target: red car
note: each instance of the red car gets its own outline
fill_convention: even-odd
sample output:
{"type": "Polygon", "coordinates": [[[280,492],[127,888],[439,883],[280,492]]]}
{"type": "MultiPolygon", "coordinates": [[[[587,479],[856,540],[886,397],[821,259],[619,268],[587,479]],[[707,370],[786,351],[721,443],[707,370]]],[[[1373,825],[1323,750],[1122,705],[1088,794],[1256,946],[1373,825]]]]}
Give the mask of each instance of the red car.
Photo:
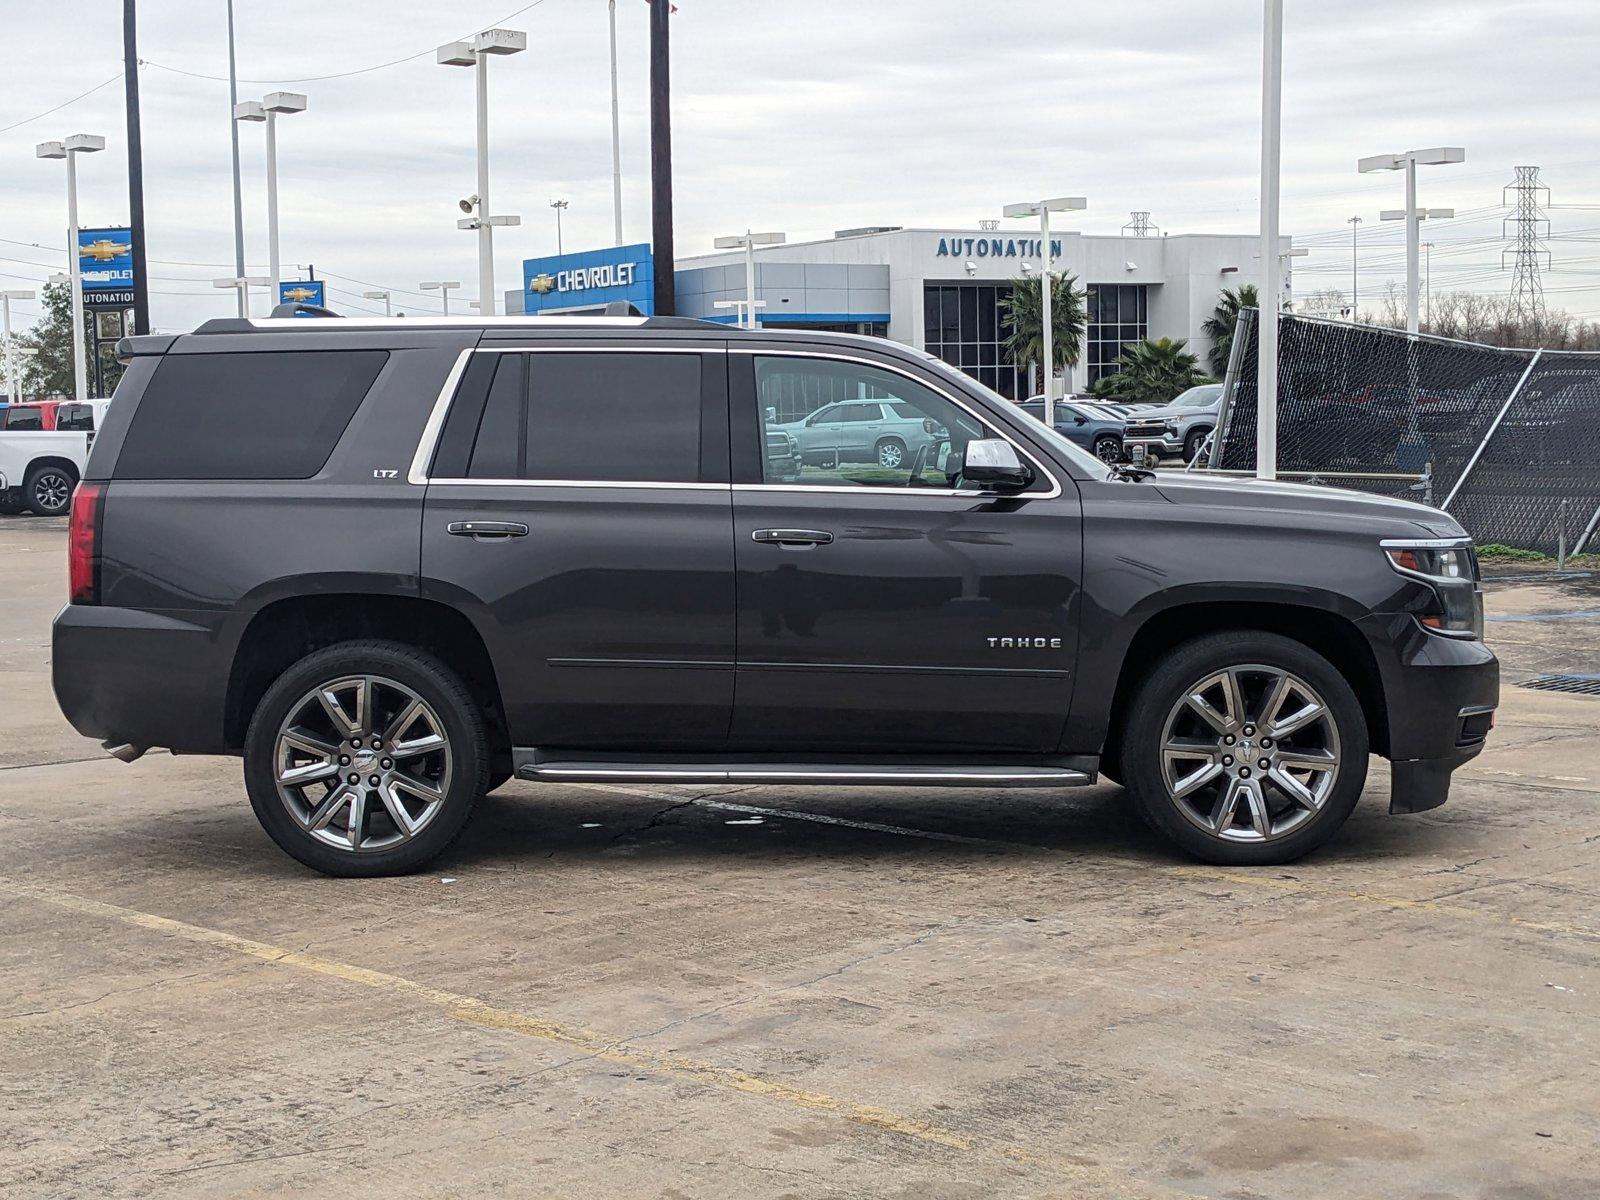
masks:
{"type": "Polygon", "coordinates": [[[0,409],[0,432],[28,430],[55,430],[59,401],[42,401],[29,403],[7,405],[0,409]]]}

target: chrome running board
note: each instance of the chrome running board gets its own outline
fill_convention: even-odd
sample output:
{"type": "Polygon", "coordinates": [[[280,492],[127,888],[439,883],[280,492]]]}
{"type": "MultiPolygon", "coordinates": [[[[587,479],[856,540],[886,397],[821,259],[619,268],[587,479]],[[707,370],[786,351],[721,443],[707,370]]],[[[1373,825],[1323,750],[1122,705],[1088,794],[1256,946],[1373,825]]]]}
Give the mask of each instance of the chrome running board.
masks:
{"type": "Polygon", "coordinates": [[[609,758],[568,755],[532,749],[514,751],[515,774],[518,779],[542,781],[644,781],[674,783],[728,783],[937,786],[1059,787],[1088,785],[1094,781],[1094,772],[1056,763],[995,763],[991,762],[893,763],[746,761],[609,758]]]}

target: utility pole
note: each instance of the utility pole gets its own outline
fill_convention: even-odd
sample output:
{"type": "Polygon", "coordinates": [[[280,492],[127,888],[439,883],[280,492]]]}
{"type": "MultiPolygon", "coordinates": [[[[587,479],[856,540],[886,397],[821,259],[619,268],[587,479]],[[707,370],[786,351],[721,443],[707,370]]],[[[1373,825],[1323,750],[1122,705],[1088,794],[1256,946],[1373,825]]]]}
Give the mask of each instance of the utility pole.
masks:
{"type": "Polygon", "coordinates": [[[1121,232],[1124,236],[1131,236],[1137,238],[1148,238],[1152,232],[1159,232],[1159,229],[1150,223],[1150,211],[1133,211],[1130,213],[1131,221],[1122,227],[1121,232]]]}
{"type": "Polygon", "coordinates": [[[616,0],[608,0],[610,48],[612,163],[614,223],[614,241],[617,246],[623,245],[622,202],[622,185],[620,159],[620,137],[616,25],[616,0]]]}
{"type": "MultiPolygon", "coordinates": [[[[236,279],[245,277],[245,257],[243,227],[239,135],[237,121],[233,118],[238,104],[233,0],[227,0],[228,59],[229,67],[229,101],[232,168],[232,185],[236,279]]],[[[237,289],[239,317],[248,317],[246,289],[242,286],[237,289]]]]}
{"type": "Polygon", "coordinates": [[[133,334],[145,334],[151,332],[146,267],[146,245],[136,25],[136,0],[123,0],[123,21],[125,104],[128,149],[127,154],[133,302],[133,334]]]}
{"type": "Polygon", "coordinates": [[[674,264],[670,92],[669,18],[672,6],[669,0],[652,0],[650,19],[650,106],[651,132],[652,242],[654,278],[654,312],[658,315],[675,315],[675,268],[674,264]]]}
{"type": "Polygon", "coordinates": [[[1352,282],[1351,305],[1352,323],[1359,323],[1359,304],[1358,293],[1359,259],[1358,227],[1364,220],[1359,215],[1350,217],[1346,222],[1352,226],[1352,282]]]}
{"type": "Polygon", "coordinates": [[[1540,260],[1549,261],[1549,252],[1543,242],[1549,231],[1549,221],[1544,214],[1549,202],[1549,190],[1539,180],[1539,166],[1517,166],[1515,170],[1515,180],[1502,191],[1514,193],[1515,214],[1503,222],[1503,226],[1514,226],[1514,248],[1502,252],[1502,268],[1507,254],[1513,255],[1513,277],[1510,292],[1512,311],[1524,321],[1541,322],[1545,314],[1540,260]]]}
{"type": "Polygon", "coordinates": [[[1282,273],[1280,260],[1279,197],[1280,185],[1283,0],[1264,0],[1260,190],[1260,260],[1264,274],[1259,307],[1257,406],[1257,478],[1276,480],[1277,436],[1279,322],[1282,273]]]}

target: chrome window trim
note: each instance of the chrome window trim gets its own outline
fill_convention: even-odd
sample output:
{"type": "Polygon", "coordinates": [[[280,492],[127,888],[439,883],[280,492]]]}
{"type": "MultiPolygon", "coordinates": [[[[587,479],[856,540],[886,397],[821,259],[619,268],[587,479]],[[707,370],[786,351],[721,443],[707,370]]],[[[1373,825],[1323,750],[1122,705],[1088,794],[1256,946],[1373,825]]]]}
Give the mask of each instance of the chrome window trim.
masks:
{"type": "Polygon", "coordinates": [[[1004,493],[982,489],[899,489],[865,486],[811,485],[783,483],[735,484],[735,490],[748,490],[847,494],[861,496],[877,494],[935,497],[986,497],[1003,496],[1009,499],[1050,499],[1062,496],[1062,487],[1058,478],[1030,451],[1017,443],[1004,428],[973,408],[970,403],[890,362],[865,356],[806,349],[784,349],[737,345],[728,347],[729,354],[797,357],[858,363],[896,374],[950,401],[985,426],[991,428],[1051,483],[1047,491],[1004,493]]]}
{"type": "Polygon", "coordinates": [[[464,486],[743,491],[837,494],[863,497],[875,495],[938,498],[977,498],[1052,499],[1063,495],[1059,479],[1038,458],[965,401],[895,365],[867,356],[821,352],[810,349],[675,345],[636,347],[508,344],[472,347],[462,350],[443,383],[423,430],[406,477],[409,484],[423,486],[433,483],[464,486]],[[991,427],[1051,483],[1049,490],[1038,492],[1002,493],[985,489],[883,488],[867,486],[639,481],[496,479],[433,477],[426,473],[454,396],[472,354],[541,353],[625,353],[727,354],[738,353],[809,358],[857,363],[896,374],[947,399],[986,427],[991,427]]]}

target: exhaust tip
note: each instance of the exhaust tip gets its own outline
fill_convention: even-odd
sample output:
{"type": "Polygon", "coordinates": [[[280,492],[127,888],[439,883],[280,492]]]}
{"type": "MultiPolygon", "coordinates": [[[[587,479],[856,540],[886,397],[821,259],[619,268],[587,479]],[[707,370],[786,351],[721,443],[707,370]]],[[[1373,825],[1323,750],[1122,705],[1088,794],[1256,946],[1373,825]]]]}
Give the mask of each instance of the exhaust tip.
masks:
{"type": "Polygon", "coordinates": [[[147,751],[149,747],[139,746],[129,743],[119,743],[108,740],[102,743],[103,747],[109,755],[125,763],[130,763],[142,757],[147,751]]]}

